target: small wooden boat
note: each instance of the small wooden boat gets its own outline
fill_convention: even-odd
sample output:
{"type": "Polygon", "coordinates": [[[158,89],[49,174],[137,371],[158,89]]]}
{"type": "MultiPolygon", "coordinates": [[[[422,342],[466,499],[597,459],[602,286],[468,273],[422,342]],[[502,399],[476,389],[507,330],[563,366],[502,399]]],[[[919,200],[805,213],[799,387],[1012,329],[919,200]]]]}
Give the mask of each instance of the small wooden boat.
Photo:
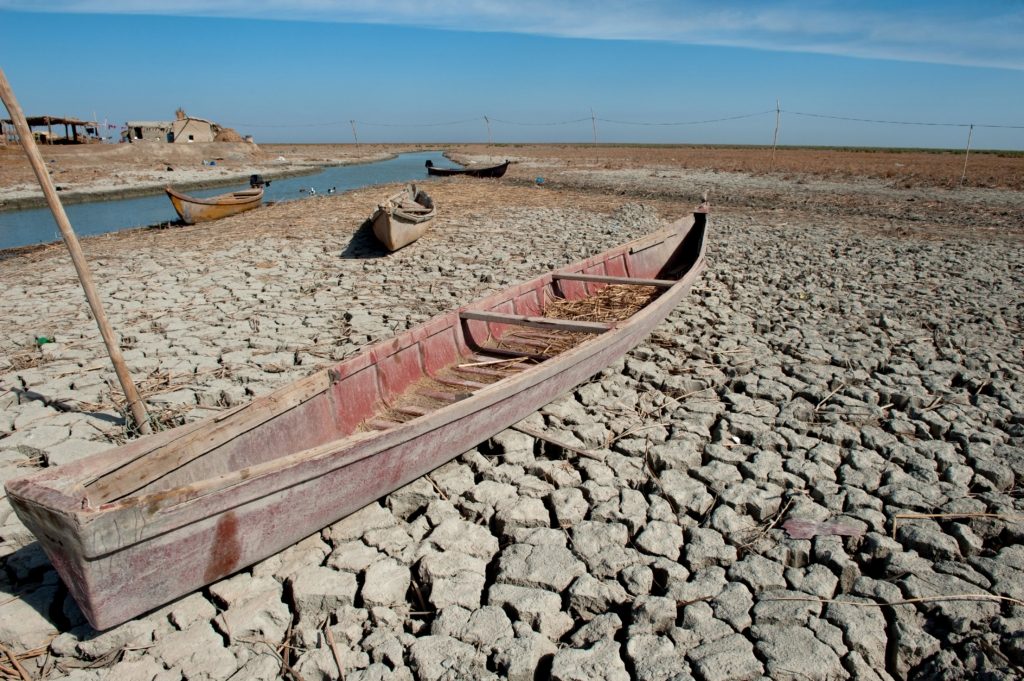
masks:
{"type": "Polygon", "coordinates": [[[157,607],[274,554],[437,467],[520,420],[603,369],[638,343],[678,305],[705,266],[705,212],[699,211],[665,229],[488,296],[436,318],[270,394],[209,419],[140,438],[125,445],[6,483],[8,497],[19,517],[37,538],[92,626],[104,630],[157,607]],[[579,306],[589,306],[603,314],[581,315],[579,306]]]}
{"type": "Polygon", "coordinates": [[[465,175],[482,178],[499,178],[503,176],[511,162],[507,160],[503,163],[495,166],[483,167],[468,167],[459,169],[451,168],[440,168],[433,165],[432,161],[428,159],[425,164],[429,175],[444,176],[465,175]]]}
{"type": "Polygon", "coordinates": [[[177,191],[168,186],[164,189],[181,220],[187,224],[191,224],[218,219],[256,208],[260,206],[264,195],[264,188],[260,186],[206,198],[193,197],[177,191]]]}
{"type": "Polygon", "coordinates": [[[375,236],[390,251],[398,250],[421,237],[427,229],[428,221],[435,217],[436,209],[432,200],[426,192],[416,189],[415,185],[408,185],[402,191],[391,196],[377,208],[370,218],[375,236]]]}

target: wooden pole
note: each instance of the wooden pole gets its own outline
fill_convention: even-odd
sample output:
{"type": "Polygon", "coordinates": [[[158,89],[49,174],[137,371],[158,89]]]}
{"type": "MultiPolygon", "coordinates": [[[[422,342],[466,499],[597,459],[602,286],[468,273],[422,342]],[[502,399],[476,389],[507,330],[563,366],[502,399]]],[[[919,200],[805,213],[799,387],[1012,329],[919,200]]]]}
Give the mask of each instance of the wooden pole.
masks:
{"type": "Polygon", "coordinates": [[[139,432],[145,434],[151,432],[147,412],[128,371],[113,331],[107,319],[82,250],[54,187],[27,123],[4,72],[0,68],[0,96],[19,134],[20,140],[67,246],[91,310],[96,321],[123,391],[132,417],[139,432]]]}
{"type": "Polygon", "coordinates": [[[492,144],[493,142],[490,123],[488,116],[485,115],[484,118],[486,124],[488,135],[488,144],[492,144]]]}
{"type": "Polygon", "coordinates": [[[358,139],[356,128],[356,123],[354,119],[353,118],[350,122],[352,129],[353,135],[355,142],[356,146],[357,145],[359,144],[358,139]]]}
{"type": "Polygon", "coordinates": [[[593,133],[593,143],[597,145],[597,138],[596,117],[593,109],[591,107],[591,113],[593,133]]]}
{"type": "Polygon", "coordinates": [[[967,164],[972,141],[973,131],[973,124],[971,124],[969,130],[969,134],[968,138],[962,175],[960,179],[960,185],[962,186],[965,180],[967,168],[967,164]]]}
{"type": "Polygon", "coordinates": [[[774,163],[777,143],[777,139],[780,121],[780,100],[777,98],[776,118],[775,129],[774,129],[771,161],[770,166],[770,171],[772,171],[774,167],[774,163]]]}

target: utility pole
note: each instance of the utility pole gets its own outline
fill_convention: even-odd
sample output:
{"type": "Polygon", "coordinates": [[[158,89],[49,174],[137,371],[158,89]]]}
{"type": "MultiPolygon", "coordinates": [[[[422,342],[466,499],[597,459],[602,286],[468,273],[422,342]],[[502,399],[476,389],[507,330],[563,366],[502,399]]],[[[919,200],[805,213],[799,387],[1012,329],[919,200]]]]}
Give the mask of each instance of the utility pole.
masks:
{"type": "Polygon", "coordinates": [[[493,143],[490,122],[488,116],[484,114],[484,118],[487,129],[488,135],[488,143],[491,144],[493,143]]]}
{"type": "Polygon", "coordinates": [[[597,137],[596,116],[592,107],[591,112],[593,135],[593,143],[597,145],[597,137]]]}
{"type": "Polygon", "coordinates": [[[780,108],[780,101],[777,97],[775,131],[774,129],[773,139],[772,154],[771,158],[770,171],[772,171],[774,167],[774,163],[777,143],[777,138],[779,129],[781,109],[780,108]]]}
{"type": "Polygon", "coordinates": [[[350,122],[355,143],[357,145],[359,144],[358,139],[356,127],[356,121],[353,119],[351,119],[350,122]]]}
{"type": "Polygon", "coordinates": [[[965,180],[967,168],[967,164],[972,140],[973,133],[973,129],[974,125],[970,124],[969,133],[965,155],[964,165],[960,182],[960,186],[962,186],[965,180]]]}

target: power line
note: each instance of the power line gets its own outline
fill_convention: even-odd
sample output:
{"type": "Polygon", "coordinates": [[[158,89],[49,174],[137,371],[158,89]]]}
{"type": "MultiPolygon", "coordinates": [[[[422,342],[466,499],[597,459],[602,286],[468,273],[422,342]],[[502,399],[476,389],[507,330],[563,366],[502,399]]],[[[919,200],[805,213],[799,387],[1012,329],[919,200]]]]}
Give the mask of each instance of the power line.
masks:
{"type": "MultiPolygon", "coordinates": [[[[671,122],[633,121],[602,118],[591,116],[559,121],[534,122],[509,120],[485,116],[484,120],[488,123],[499,123],[507,125],[537,127],[558,126],[597,121],[622,125],[662,127],[699,125],[751,118],[774,113],[782,113],[798,116],[845,121],[911,126],[977,128],[1002,129],[1024,129],[1024,125],[1008,125],[947,122],[910,121],[867,118],[788,110],[769,109],[752,113],[709,119],[671,122]]],[[[330,127],[350,125],[354,122],[366,126],[402,128],[422,128],[451,126],[479,122],[480,116],[451,121],[423,123],[399,123],[344,120],[318,123],[230,123],[233,128],[275,128],[282,129],[330,127]]]]}
{"type": "Polygon", "coordinates": [[[362,125],[376,126],[381,127],[438,127],[456,125],[479,121],[479,117],[470,118],[456,121],[433,123],[376,123],[356,120],[356,122],[362,125]]]}
{"type": "Polygon", "coordinates": [[[962,127],[1017,129],[1024,129],[1024,125],[1006,125],[984,124],[958,123],[925,122],[870,119],[811,113],[785,110],[781,112],[793,115],[838,120],[875,123],[901,125],[933,126],[944,127],[962,127]]]}
{"type": "Polygon", "coordinates": [[[629,125],[646,126],[679,126],[703,124],[750,118],[776,112],[774,109],[752,113],[713,119],[679,122],[647,122],[627,121],[599,118],[597,119],[603,122],[629,125]]]}
{"type": "Polygon", "coordinates": [[[498,122],[510,125],[531,126],[554,126],[570,124],[582,122],[591,121],[592,119],[590,116],[582,118],[555,122],[540,122],[536,123],[528,122],[518,122],[499,119],[491,117],[490,121],[498,122]]]}

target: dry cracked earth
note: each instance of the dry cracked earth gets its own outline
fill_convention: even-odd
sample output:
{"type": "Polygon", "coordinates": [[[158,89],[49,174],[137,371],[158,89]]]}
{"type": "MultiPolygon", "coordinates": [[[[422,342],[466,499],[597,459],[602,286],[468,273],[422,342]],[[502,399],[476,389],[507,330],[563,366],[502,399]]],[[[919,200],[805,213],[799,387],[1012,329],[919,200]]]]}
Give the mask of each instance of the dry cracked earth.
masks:
{"type": "MultiPolygon", "coordinates": [[[[1024,675],[1024,302],[1023,199],[1014,191],[898,189],[865,182],[831,183],[667,168],[600,172],[549,168],[547,189],[527,186],[542,164],[523,159],[500,193],[481,183],[437,183],[434,194],[453,208],[422,241],[385,259],[357,227],[368,192],[272,207],[227,220],[216,232],[190,228],[89,241],[87,249],[108,276],[102,288],[134,374],[141,376],[151,410],[171,426],[246,401],[455,305],[657,228],[710,188],[714,207],[707,270],[683,304],[639,347],[566,396],[427,475],[259,564],[107,632],[92,631],[34,540],[0,498],[0,644],[0,677],[98,679],[548,679],[739,680],[1015,679],[1024,675]]],[[[66,258],[56,249],[0,262],[4,335],[0,349],[0,479],[105,449],[125,437],[103,355],[66,258]],[[43,331],[57,341],[36,348],[30,340],[43,331]]]]}

